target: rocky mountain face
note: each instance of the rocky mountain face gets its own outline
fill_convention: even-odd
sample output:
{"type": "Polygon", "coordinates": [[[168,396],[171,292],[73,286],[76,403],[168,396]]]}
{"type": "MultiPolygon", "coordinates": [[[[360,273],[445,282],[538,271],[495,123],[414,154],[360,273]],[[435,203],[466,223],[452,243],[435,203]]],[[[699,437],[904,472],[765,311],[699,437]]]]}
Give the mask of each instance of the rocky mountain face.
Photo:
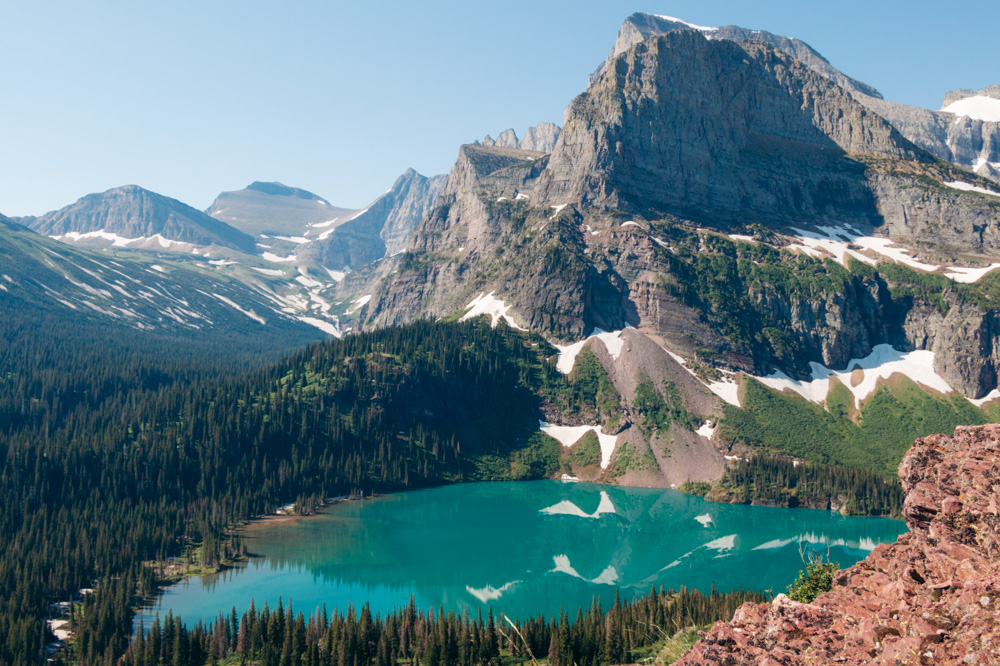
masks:
{"type": "MultiPolygon", "coordinates": [[[[712,27],[695,26],[679,19],[636,12],[625,20],[607,60],[590,77],[589,84],[595,83],[608,65],[617,57],[645,39],[675,31],[695,29],[708,39],[741,42],[751,40],[762,41],[793,58],[852,93],[859,102],[890,122],[903,136],[940,159],[948,161],[996,182],[1000,182],[1000,127],[997,122],[941,111],[933,111],[886,101],[877,90],[844,74],[835,68],[821,55],[802,41],[760,30],[750,30],[736,26],[712,27]]],[[[979,91],[957,90],[945,95],[944,108],[956,101],[974,96],[991,96],[998,99],[1000,87],[995,85],[979,91]]]]}
{"type": "Polygon", "coordinates": [[[377,199],[364,209],[327,231],[322,232],[318,238],[300,247],[296,255],[335,270],[361,266],[401,251],[416,224],[427,215],[445,185],[445,175],[426,177],[409,168],[404,174],[399,177],[387,193],[377,199]]]}
{"type": "Polygon", "coordinates": [[[364,314],[366,325],[389,325],[423,317],[446,317],[462,310],[479,294],[495,293],[517,324],[558,340],[578,340],[596,328],[615,331],[629,325],[661,340],[666,348],[712,373],[737,370],[765,376],[778,367],[794,378],[811,378],[811,362],[838,369],[883,343],[902,349],[934,349],[936,370],[970,397],[982,396],[996,386],[995,334],[987,298],[979,287],[956,289],[935,267],[945,262],[982,264],[1000,256],[1000,200],[991,184],[930,155],[832,81],[761,41],[708,40],[698,30],[681,30],[642,41],[617,57],[571,106],[562,132],[551,154],[477,145],[463,146],[436,208],[415,228],[403,254],[380,274],[382,281],[364,314]],[[915,273],[861,269],[909,252],[938,264],[921,264],[915,273]],[[918,287],[926,270],[935,271],[933,294],[918,287]],[[955,344],[970,332],[976,342],[955,344]]]}
{"type": "Polygon", "coordinates": [[[977,91],[966,89],[959,89],[947,92],[944,97],[943,108],[946,108],[955,102],[965,99],[979,96],[988,97],[996,100],[1000,100],[1000,84],[994,84],[977,91]]]}
{"type": "Polygon", "coordinates": [[[589,84],[596,82],[605,68],[619,56],[646,39],[679,30],[697,29],[706,39],[740,42],[751,40],[763,41],[772,47],[792,57],[845,89],[860,92],[866,95],[881,99],[880,93],[870,86],[847,76],[835,68],[821,55],[801,40],[786,37],[761,30],[751,30],[735,26],[713,27],[698,26],[672,17],[636,12],[625,20],[619,32],[614,46],[606,61],[599,66],[589,77],[589,84]]]}
{"type": "Polygon", "coordinates": [[[317,225],[340,217],[345,218],[355,211],[334,206],[321,197],[303,189],[290,187],[274,182],[255,182],[242,190],[221,193],[206,211],[209,216],[224,222],[256,238],[261,234],[276,235],[304,236],[312,225],[317,225]]]}
{"type": "Polygon", "coordinates": [[[617,209],[660,210],[691,219],[723,221],[745,219],[766,223],[823,221],[871,229],[880,222],[863,166],[851,156],[861,154],[900,160],[924,160],[930,157],[899,135],[885,120],[868,112],[845,91],[788,56],[760,42],[707,41],[698,31],[687,30],[645,40],[620,56],[570,107],[562,138],[537,186],[536,195],[549,204],[573,203],[617,209]]]}
{"type": "Polygon", "coordinates": [[[170,249],[171,242],[197,246],[219,245],[251,253],[254,248],[253,239],[244,233],[181,202],[133,185],[128,185],[97,194],[91,194],[64,208],[38,217],[23,218],[19,221],[38,233],[69,242],[94,245],[111,245],[160,249],[170,249]]]}
{"type": "MultiPolygon", "coordinates": [[[[953,163],[994,182],[1000,182],[1000,122],[962,115],[943,110],[934,111],[891,102],[855,91],[854,95],[858,101],[893,124],[904,136],[936,157],[953,163]]],[[[948,108],[953,102],[975,96],[989,96],[990,91],[1000,90],[997,85],[980,91],[954,91],[945,95],[944,108],[948,108]]]]}
{"type": "Polygon", "coordinates": [[[544,153],[551,152],[555,147],[560,131],[560,127],[552,123],[542,123],[528,128],[523,139],[519,139],[513,129],[504,130],[494,141],[488,134],[480,143],[485,146],[532,151],[544,153]]]}
{"type": "Polygon", "coordinates": [[[1000,521],[995,490],[1000,481],[1000,425],[958,428],[953,437],[938,435],[918,440],[903,459],[898,475],[907,494],[903,512],[910,531],[892,545],[879,545],[865,560],[836,574],[832,589],[809,604],[797,603],[780,593],[770,604],[743,604],[729,623],[716,623],[678,664],[844,663],[983,664],[1000,661],[997,609],[1000,580],[1000,521]]]}
{"type": "Polygon", "coordinates": [[[65,241],[93,245],[110,245],[167,249],[173,242],[199,246],[220,245],[248,252],[253,251],[253,239],[242,232],[181,202],[134,185],[128,185],[97,194],[89,194],[71,205],[39,217],[23,218],[19,221],[33,230],[48,236],[56,236],[65,241]]]}

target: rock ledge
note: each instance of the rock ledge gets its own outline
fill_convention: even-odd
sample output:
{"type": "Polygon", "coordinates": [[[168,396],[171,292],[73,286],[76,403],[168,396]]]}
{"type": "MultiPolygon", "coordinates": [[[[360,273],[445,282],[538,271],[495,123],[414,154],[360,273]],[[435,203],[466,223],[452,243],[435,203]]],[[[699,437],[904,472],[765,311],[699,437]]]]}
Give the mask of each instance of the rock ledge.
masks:
{"type": "Polygon", "coordinates": [[[953,437],[937,435],[917,440],[900,465],[899,476],[907,495],[903,511],[910,530],[894,544],[878,546],[865,560],[836,574],[832,590],[818,597],[813,604],[796,603],[781,593],[769,604],[743,604],[729,623],[716,623],[678,664],[1000,664],[1000,518],[996,496],[1000,493],[1000,424],[957,428],[953,437]]]}

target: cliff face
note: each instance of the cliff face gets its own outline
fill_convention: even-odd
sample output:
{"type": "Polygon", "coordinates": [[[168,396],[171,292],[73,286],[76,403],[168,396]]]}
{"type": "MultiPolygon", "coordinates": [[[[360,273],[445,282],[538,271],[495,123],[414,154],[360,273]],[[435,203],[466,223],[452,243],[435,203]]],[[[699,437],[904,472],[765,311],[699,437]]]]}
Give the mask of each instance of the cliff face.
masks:
{"type": "MultiPolygon", "coordinates": [[[[831,65],[824,57],[802,41],[761,30],[752,30],[734,26],[711,27],[695,26],[675,18],[642,13],[636,13],[626,19],[620,30],[614,47],[607,60],[589,77],[589,84],[594,84],[617,57],[639,43],[651,37],[678,31],[695,29],[707,39],[737,42],[760,41],[795,59],[815,72],[853,94],[859,102],[887,120],[905,137],[938,158],[948,161],[988,179],[1000,182],[1000,122],[972,118],[943,111],[934,111],[886,101],[877,90],[844,74],[831,65]]],[[[994,85],[978,91],[958,90],[947,93],[944,99],[944,107],[958,100],[977,95],[1000,98],[1000,86],[994,85]]]]}
{"type": "Polygon", "coordinates": [[[616,58],[587,91],[572,102],[562,134],[536,189],[537,198],[554,205],[568,202],[639,211],[654,210],[717,225],[738,221],[850,224],[865,230],[881,223],[864,165],[853,158],[857,154],[899,160],[929,161],[931,157],[901,136],[888,122],[858,104],[849,93],[793,58],[761,42],[706,40],[698,31],[686,30],[647,39],[616,58]]]}
{"type": "Polygon", "coordinates": [[[990,664],[1000,662],[1000,521],[997,498],[1000,476],[1000,425],[957,428],[954,437],[939,435],[918,440],[900,463],[899,476],[907,495],[904,512],[910,531],[893,544],[879,546],[862,562],[835,575],[833,588],[810,604],[797,603],[780,594],[769,604],[746,604],[737,610],[731,623],[717,623],[678,664],[798,664],[802,663],[891,664],[990,664]]]}
{"type": "MultiPolygon", "coordinates": [[[[985,178],[1000,182],[1000,122],[990,121],[954,114],[950,112],[929,110],[891,102],[855,91],[854,96],[861,103],[893,124],[905,137],[940,159],[951,162],[985,178]]],[[[951,101],[962,98],[950,92],[945,98],[945,107],[951,101]]]]}

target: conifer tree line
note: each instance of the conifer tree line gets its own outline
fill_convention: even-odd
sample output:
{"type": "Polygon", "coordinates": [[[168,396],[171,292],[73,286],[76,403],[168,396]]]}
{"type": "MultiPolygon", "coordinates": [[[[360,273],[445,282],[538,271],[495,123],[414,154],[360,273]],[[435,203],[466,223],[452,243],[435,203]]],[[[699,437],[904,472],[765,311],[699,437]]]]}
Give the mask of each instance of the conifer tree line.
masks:
{"type": "MultiPolygon", "coordinates": [[[[109,344],[107,331],[81,325],[69,331],[38,314],[6,312],[0,318],[0,566],[0,664],[40,664],[53,637],[45,624],[54,602],[73,599],[82,588],[96,588],[73,619],[73,659],[84,664],[112,664],[126,654],[133,639],[132,615],[139,599],[156,593],[158,570],[146,564],[176,555],[184,545],[200,543],[203,563],[210,566],[241,552],[241,544],[227,536],[233,526],[293,501],[306,513],[326,497],[394,491],[456,481],[531,477],[550,473],[551,459],[537,460],[539,399],[569,414],[618,419],[610,385],[593,362],[567,378],[556,370],[550,346],[536,334],[491,327],[485,320],[462,323],[420,322],[311,345],[283,359],[274,344],[248,336],[235,345],[194,334],[184,341],[143,332],[115,332],[115,344],[109,344]]],[[[521,626],[531,650],[572,645],[575,663],[608,648],[581,648],[576,621],[564,633],[561,618],[521,626]]],[[[451,637],[449,618],[430,617],[425,622],[451,637]]],[[[631,636],[642,636],[629,609],[621,621],[631,636]]],[[[800,484],[802,472],[758,472],[800,484]]],[[[179,653],[171,653],[171,663],[197,663],[179,653]]],[[[222,634],[203,626],[200,633],[220,642],[222,634]]],[[[609,614],[591,612],[607,628],[609,614]]],[[[398,659],[418,659],[397,648],[398,659]]],[[[195,627],[178,635],[198,637],[195,627]]]]}
{"type": "Polygon", "coordinates": [[[815,463],[799,463],[787,458],[763,455],[755,455],[748,459],[740,461],[728,468],[718,486],[721,492],[713,493],[717,498],[736,503],[772,503],[790,507],[805,506],[824,509],[843,503],[843,513],[850,515],[863,515],[901,517],[904,494],[898,482],[866,469],[832,466],[815,463]]]}
{"type": "Polygon", "coordinates": [[[485,621],[481,609],[475,617],[441,609],[417,610],[412,597],[408,606],[384,616],[373,615],[366,603],[359,611],[350,606],[345,613],[327,613],[326,607],[305,614],[291,605],[249,610],[238,616],[235,610],[207,625],[185,626],[178,617],[156,618],[151,627],[140,627],[121,660],[123,666],[202,666],[228,660],[272,666],[291,664],[306,666],[393,666],[397,664],[419,664],[427,666],[466,666],[529,662],[532,658],[557,666],[590,666],[631,663],[634,651],[650,647],[681,630],[730,618],[737,607],[745,601],[763,602],[764,594],[736,591],[725,594],[712,590],[708,595],[682,588],[678,593],[661,589],[630,601],[622,600],[618,594],[612,606],[605,611],[596,599],[589,607],[577,609],[573,618],[565,611],[549,619],[540,616],[516,623],[488,610],[485,621]]]}
{"type": "Polygon", "coordinates": [[[111,662],[127,648],[136,597],[156,590],[155,571],[142,563],[175,555],[182,544],[208,541],[212,560],[230,554],[231,545],[220,537],[229,527],[293,501],[308,509],[324,497],[391,491],[465,479],[507,478],[511,453],[529,445],[537,433],[537,396],[546,394],[578,410],[583,398],[553,366],[543,339],[478,322],[455,324],[420,323],[312,345],[278,363],[257,363],[224,347],[122,335],[123,355],[95,330],[53,331],[50,336],[28,335],[35,325],[14,317],[4,320],[0,396],[0,604],[0,664],[40,663],[50,637],[44,624],[51,603],[68,599],[82,588],[98,587],[90,609],[74,629],[82,662],[111,662]]]}

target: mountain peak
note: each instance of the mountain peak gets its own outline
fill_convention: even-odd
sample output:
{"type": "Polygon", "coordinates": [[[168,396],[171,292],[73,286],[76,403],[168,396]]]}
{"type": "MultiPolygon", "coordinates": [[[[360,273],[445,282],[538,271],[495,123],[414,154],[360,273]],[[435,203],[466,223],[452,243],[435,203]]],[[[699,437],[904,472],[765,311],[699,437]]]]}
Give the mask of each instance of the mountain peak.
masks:
{"type": "Polygon", "coordinates": [[[226,222],[255,237],[262,234],[275,235],[302,236],[311,225],[318,224],[346,216],[352,212],[348,209],[335,206],[316,194],[300,188],[291,187],[278,182],[255,181],[242,190],[222,192],[205,212],[212,217],[226,222]]]}
{"type": "Polygon", "coordinates": [[[533,199],[556,205],[572,202],[666,212],[690,219],[831,222],[849,218],[863,229],[879,222],[863,167],[848,156],[854,154],[919,160],[931,157],[900,136],[886,121],[865,109],[844,89],[764,40],[742,41],[708,38],[703,31],[673,31],[638,42],[609,63],[587,91],[571,104],[561,139],[541,177],[533,199]]]}
{"type": "Polygon", "coordinates": [[[287,186],[279,182],[271,182],[255,181],[246,187],[246,189],[261,192],[269,195],[291,197],[308,200],[327,201],[313,193],[306,190],[287,186]]]}
{"type": "MultiPolygon", "coordinates": [[[[143,241],[159,236],[162,240],[195,245],[224,245],[246,251],[253,251],[253,240],[235,229],[180,201],[146,189],[134,184],[129,184],[98,193],[88,194],[69,206],[32,219],[27,223],[30,228],[44,235],[81,239],[99,232],[104,232],[95,239],[85,238],[86,242],[105,242],[111,237],[117,237],[115,244],[130,246],[141,246],[143,241]]],[[[158,246],[169,247],[161,242],[158,246]]]]}
{"type": "Polygon", "coordinates": [[[748,41],[762,41],[795,58],[811,69],[843,87],[882,100],[881,94],[871,86],[847,76],[832,66],[824,57],[803,41],[775,34],[762,30],[752,30],[733,25],[718,27],[701,26],[673,17],[637,12],[628,17],[623,23],[614,46],[607,59],[589,76],[589,84],[593,84],[608,65],[617,57],[636,44],[651,37],[682,30],[696,30],[709,40],[748,41]]]}
{"type": "Polygon", "coordinates": [[[510,128],[502,131],[495,140],[488,133],[482,141],[481,145],[492,147],[515,149],[544,153],[551,152],[554,148],[562,128],[552,122],[543,122],[528,128],[523,139],[519,139],[515,131],[510,128]]]}

